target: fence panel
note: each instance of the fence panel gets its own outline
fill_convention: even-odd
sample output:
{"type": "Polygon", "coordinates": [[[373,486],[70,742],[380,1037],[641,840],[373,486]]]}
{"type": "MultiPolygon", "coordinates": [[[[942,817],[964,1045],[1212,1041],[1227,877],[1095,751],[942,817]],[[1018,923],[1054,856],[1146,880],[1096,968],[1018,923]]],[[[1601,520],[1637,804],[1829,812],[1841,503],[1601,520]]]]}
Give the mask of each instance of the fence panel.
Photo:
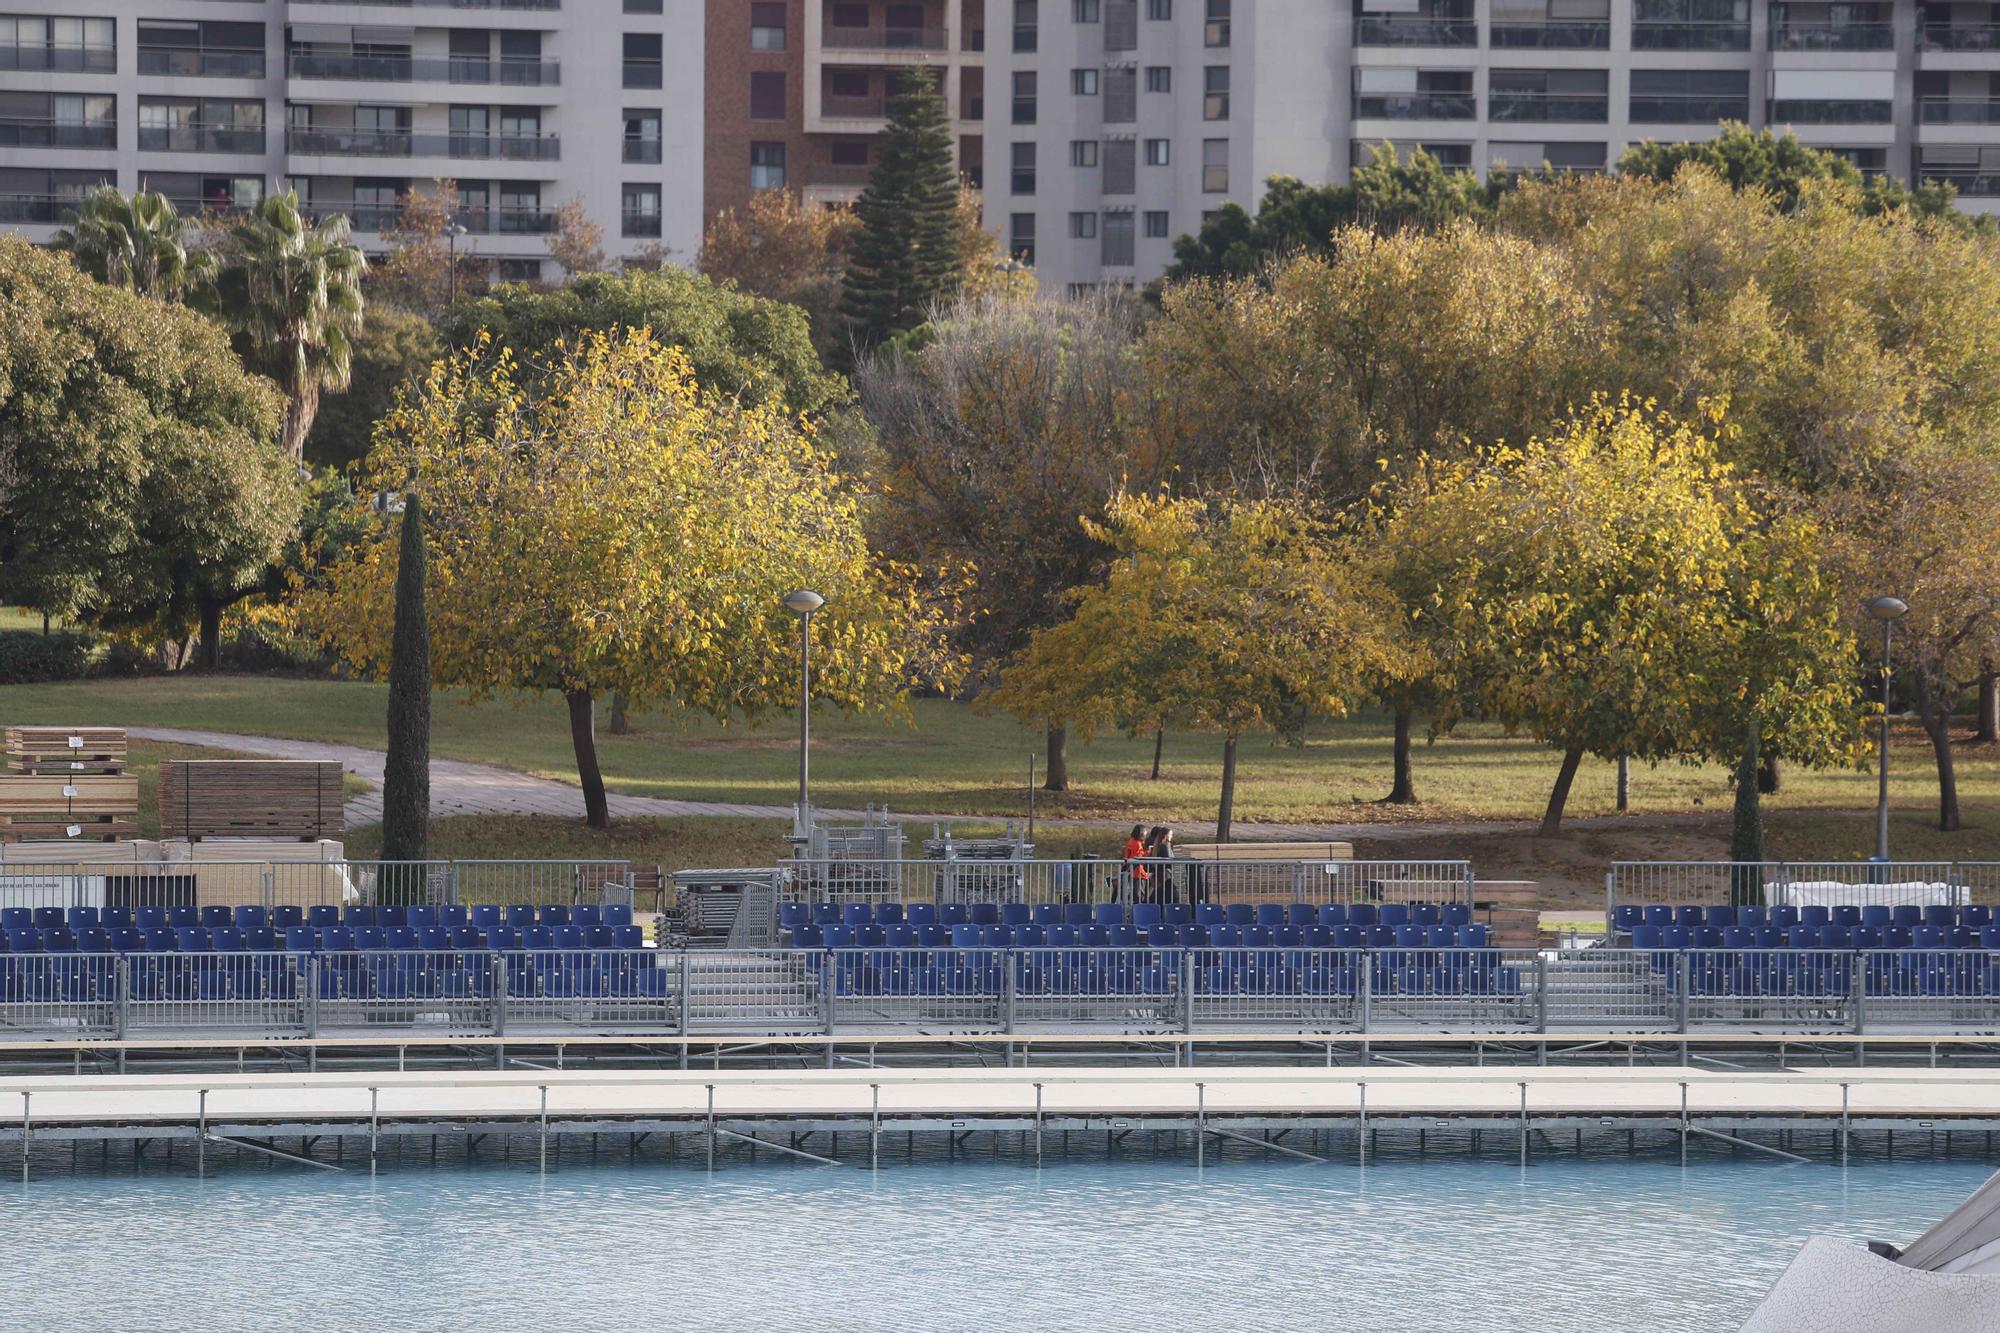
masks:
{"type": "Polygon", "coordinates": [[[305,1031],[309,967],[302,955],[266,952],[129,953],[124,960],[129,989],[126,1016],[128,1036],[155,1036],[200,1032],[296,1035],[305,1031]]]}
{"type": "Polygon", "coordinates": [[[111,1037],[119,1032],[117,957],[109,954],[62,953],[27,955],[0,955],[0,1036],[56,1036],[68,1038],[111,1037]]]}
{"type": "Polygon", "coordinates": [[[1183,859],[1122,862],[1080,859],[1076,860],[853,861],[797,860],[775,872],[782,900],[810,902],[908,902],[1023,904],[1123,902],[1182,903],[1352,903],[1356,902],[1471,903],[1473,879],[1468,861],[1199,861],[1183,859]]]}
{"type": "Polygon", "coordinates": [[[1672,952],[1597,947],[1589,949],[1554,951],[1541,955],[1535,965],[1536,975],[1527,981],[1538,989],[1538,1020],[1549,1030],[1568,1028],[1596,1031],[1673,1031],[1680,1026],[1680,1005],[1671,981],[1675,965],[1672,952]]]}
{"type": "Polygon", "coordinates": [[[1012,955],[1001,949],[853,948],[806,953],[804,962],[818,983],[835,1032],[878,1027],[914,1028],[923,1031],[993,1031],[1005,1029],[1012,955]]]}
{"type": "Polygon", "coordinates": [[[809,966],[807,951],[783,950],[694,950],[680,954],[676,960],[685,971],[685,1013],[688,1032],[729,1033],[811,1033],[825,1030],[825,1014],[821,981],[809,966]]]}
{"type": "Polygon", "coordinates": [[[1834,861],[1830,862],[1614,862],[1606,880],[1607,926],[1617,930],[1620,908],[1745,905],[1928,905],[2000,904],[2000,863],[1834,861]]]}

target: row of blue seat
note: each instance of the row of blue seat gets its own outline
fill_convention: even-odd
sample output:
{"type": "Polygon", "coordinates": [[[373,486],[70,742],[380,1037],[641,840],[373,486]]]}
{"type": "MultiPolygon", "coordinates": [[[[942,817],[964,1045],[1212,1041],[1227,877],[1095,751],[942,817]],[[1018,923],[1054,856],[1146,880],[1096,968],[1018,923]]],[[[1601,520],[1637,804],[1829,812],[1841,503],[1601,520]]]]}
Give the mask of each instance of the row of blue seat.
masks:
{"type": "Polygon", "coordinates": [[[457,927],[328,927],[294,926],[280,932],[267,927],[239,930],[233,927],[85,927],[72,933],[66,926],[0,928],[0,954],[68,953],[345,952],[359,949],[492,951],[608,949],[631,950],[646,948],[643,928],[636,926],[532,926],[520,931],[501,925],[488,932],[465,924],[457,927]]]}
{"type": "Polygon", "coordinates": [[[2000,955],[1982,951],[1902,949],[1867,952],[1763,951],[1688,953],[1684,969],[1672,953],[1654,954],[1651,966],[1676,991],[1684,978],[1687,991],[1695,996],[1806,997],[1846,1001],[1861,983],[1870,997],[2000,997],[2000,955]]]}
{"type": "Polygon", "coordinates": [[[1982,927],[1921,925],[1885,927],[1830,925],[1815,927],[1795,924],[1792,928],[1732,926],[1726,928],[1640,925],[1631,932],[1632,948],[1651,950],[1838,950],[2000,950],[2000,924],[1982,927]]]}
{"type": "Polygon", "coordinates": [[[1465,904],[1359,903],[1350,904],[1276,903],[1187,904],[1061,903],[1028,904],[1016,903],[786,903],[780,905],[779,926],[791,931],[805,925],[854,927],[994,925],[1015,926],[1131,926],[1143,930],[1161,926],[1311,927],[1372,926],[1463,926],[1471,924],[1471,909],[1465,904]]]}
{"type": "Polygon", "coordinates": [[[95,927],[153,929],[187,927],[284,930],[295,927],[401,928],[474,927],[486,932],[504,925],[518,930],[533,926],[632,926],[633,918],[630,905],[463,905],[355,905],[342,909],[329,905],[264,907],[260,905],[147,905],[134,908],[81,906],[0,909],[0,930],[67,928],[72,931],[95,927]]]}
{"type": "Polygon", "coordinates": [[[1046,948],[1116,949],[1267,948],[1353,949],[1398,947],[1443,949],[1458,948],[1484,949],[1489,941],[1485,925],[1372,927],[1272,926],[1157,926],[1143,931],[1132,925],[1087,926],[992,925],[916,926],[902,924],[885,926],[802,925],[789,932],[791,946],[802,949],[941,948],[973,949],[1046,948]]]}
{"type": "Polygon", "coordinates": [[[1829,926],[1911,929],[1923,925],[1947,928],[1961,926],[1977,930],[1995,924],[1995,909],[1988,905],[1859,905],[1809,906],[1620,904],[1613,909],[1613,928],[1624,935],[1641,926],[1723,929],[1737,927],[1789,929],[1800,925],[1816,929],[1829,926]]]}

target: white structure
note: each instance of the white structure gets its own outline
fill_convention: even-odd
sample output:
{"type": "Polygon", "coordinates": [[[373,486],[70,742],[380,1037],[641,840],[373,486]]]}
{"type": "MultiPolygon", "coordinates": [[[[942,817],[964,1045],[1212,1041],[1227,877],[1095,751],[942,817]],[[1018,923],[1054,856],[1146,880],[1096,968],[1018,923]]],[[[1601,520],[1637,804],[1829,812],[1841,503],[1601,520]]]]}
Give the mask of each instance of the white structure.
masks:
{"type": "Polygon", "coordinates": [[[396,195],[448,178],[459,183],[463,251],[494,258],[506,277],[542,277],[553,212],[574,199],[604,228],[606,252],[615,260],[661,244],[689,256],[700,241],[704,7],[697,0],[0,0],[0,223],[45,240],[77,196],[99,181],[166,192],[186,210],[245,208],[269,191],[293,186],[314,212],[348,213],[364,250],[381,250],[380,230],[396,220],[396,195]]]}
{"type": "Polygon", "coordinates": [[[1843,152],[1867,172],[1952,181],[1968,211],[2000,210],[2000,13],[1993,4],[1874,0],[1837,4],[1761,0],[988,0],[986,218],[1016,252],[1031,252],[1048,291],[1075,284],[1148,282],[1171,260],[1171,237],[1191,232],[1226,200],[1254,209],[1268,175],[1284,173],[1312,182],[1341,181],[1384,140],[1404,151],[1419,143],[1451,165],[1477,172],[1538,165],[1601,171],[1633,141],[1705,138],[1723,118],[1794,129],[1805,142],[1843,152]]]}

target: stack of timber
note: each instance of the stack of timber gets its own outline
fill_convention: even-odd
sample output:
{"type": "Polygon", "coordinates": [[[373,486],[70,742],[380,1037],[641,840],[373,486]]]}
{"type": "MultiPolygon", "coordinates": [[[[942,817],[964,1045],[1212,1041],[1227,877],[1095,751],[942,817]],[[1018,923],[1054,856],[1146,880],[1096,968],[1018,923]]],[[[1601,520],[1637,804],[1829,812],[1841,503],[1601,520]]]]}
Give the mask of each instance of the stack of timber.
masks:
{"type": "Polygon", "coordinates": [[[98,727],[9,726],[5,731],[6,773],[0,775],[0,840],[108,841],[132,836],[137,833],[138,785],[136,777],[126,774],[127,738],[123,729],[98,727]]]}
{"type": "Polygon", "coordinates": [[[162,836],[195,840],[214,838],[255,838],[312,841],[338,836],[343,830],[342,769],[337,762],[273,760],[211,760],[162,762],[158,794],[162,836]]]}

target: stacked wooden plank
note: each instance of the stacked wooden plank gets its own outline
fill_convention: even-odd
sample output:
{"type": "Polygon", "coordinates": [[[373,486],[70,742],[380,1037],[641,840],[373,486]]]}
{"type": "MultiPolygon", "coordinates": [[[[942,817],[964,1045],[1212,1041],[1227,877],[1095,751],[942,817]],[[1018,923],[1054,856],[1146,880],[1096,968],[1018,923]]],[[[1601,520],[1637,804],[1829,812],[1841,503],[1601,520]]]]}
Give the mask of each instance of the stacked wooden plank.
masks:
{"type": "Polygon", "coordinates": [[[137,831],[138,779],[125,773],[127,738],[123,728],[89,727],[9,726],[4,733],[6,772],[0,775],[0,841],[15,842],[38,840],[68,841],[113,840],[133,836],[137,831]]]}
{"type": "Polygon", "coordinates": [[[310,841],[339,836],[343,828],[342,770],[337,762],[271,760],[162,761],[158,791],[162,836],[191,839],[248,837],[310,841]]]}

